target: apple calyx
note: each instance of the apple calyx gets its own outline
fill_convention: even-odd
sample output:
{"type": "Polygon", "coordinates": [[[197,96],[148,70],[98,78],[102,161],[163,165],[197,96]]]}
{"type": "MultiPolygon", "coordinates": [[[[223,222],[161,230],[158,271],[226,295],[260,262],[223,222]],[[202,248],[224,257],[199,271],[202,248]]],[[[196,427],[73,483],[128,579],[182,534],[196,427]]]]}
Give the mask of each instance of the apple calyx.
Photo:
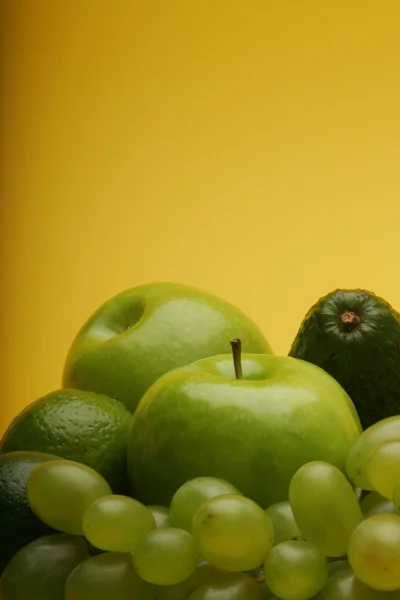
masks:
{"type": "Polygon", "coordinates": [[[230,340],[230,342],[232,349],[233,361],[236,379],[243,379],[242,367],[241,360],[241,341],[238,337],[234,339],[230,340]]]}

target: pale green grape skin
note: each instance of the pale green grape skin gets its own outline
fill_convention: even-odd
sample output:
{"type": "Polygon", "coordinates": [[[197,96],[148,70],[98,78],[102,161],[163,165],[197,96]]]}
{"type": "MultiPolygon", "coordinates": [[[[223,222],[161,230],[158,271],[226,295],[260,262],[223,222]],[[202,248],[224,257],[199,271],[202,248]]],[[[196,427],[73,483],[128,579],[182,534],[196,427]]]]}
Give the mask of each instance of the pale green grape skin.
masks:
{"type": "Polygon", "coordinates": [[[90,467],[73,461],[61,459],[43,463],[32,470],[27,482],[27,500],[33,512],[45,523],[54,529],[63,532],[76,535],[83,535],[82,520],[86,509],[96,500],[101,497],[112,493],[110,487],[104,478],[90,467]]]}
{"type": "Polygon", "coordinates": [[[269,506],[265,511],[271,520],[274,528],[274,543],[277,544],[285,541],[294,540],[303,540],[304,538],[294,518],[292,510],[289,501],[282,501],[269,506]]]}
{"type": "Polygon", "coordinates": [[[393,504],[395,508],[395,510],[398,514],[400,511],[400,480],[396,485],[394,489],[393,500],[393,504]]]}
{"type": "Polygon", "coordinates": [[[367,467],[367,475],[375,490],[388,500],[392,500],[396,484],[400,481],[400,440],[395,440],[386,442],[376,447],[370,456],[367,467]]]}
{"type": "Polygon", "coordinates": [[[385,442],[400,439],[400,416],[393,416],[381,420],[363,431],[352,446],[346,457],[346,471],[349,478],[355,485],[364,490],[368,490],[372,491],[374,488],[367,474],[367,469],[370,456],[374,449],[381,444],[385,442]]]}
{"type": "Polygon", "coordinates": [[[133,566],[141,578],[155,585],[164,586],[177,584],[188,578],[195,570],[198,564],[199,556],[193,537],[189,532],[178,528],[167,527],[154,529],[146,534],[137,545],[133,553],[133,566]]]}
{"type": "Polygon", "coordinates": [[[334,574],[328,581],[326,585],[320,593],[316,596],[315,600],[390,600],[391,598],[387,592],[377,591],[367,586],[357,578],[349,567],[334,574]]]}
{"type": "Polygon", "coordinates": [[[0,596],[2,600],[64,600],[64,586],[68,576],[79,564],[90,556],[86,541],[80,537],[61,533],[57,533],[39,538],[20,549],[6,566],[1,578],[1,591],[0,596]]]}
{"type": "Polygon", "coordinates": [[[92,557],[83,562],[69,575],[65,587],[65,600],[154,600],[154,596],[152,586],[141,579],[134,570],[130,554],[114,553],[103,553],[92,557]]]}
{"type": "Polygon", "coordinates": [[[266,558],[264,566],[265,581],[273,593],[283,600],[309,600],[323,588],[328,579],[328,571],[326,558],[316,546],[304,541],[287,541],[274,546],[266,558]]]}
{"type": "Polygon", "coordinates": [[[105,551],[120,552],[132,552],[146,533],[155,528],[155,520],[150,510],[144,505],[135,499],[121,495],[108,495],[100,498],[91,504],[85,512],[83,518],[83,531],[86,538],[93,546],[105,551]]]}
{"type": "Polygon", "coordinates": [[[223,495],[208,500],[202,504],[195,514],[193,521],[193,533],[197,548],[203,558],[220,569],[228,571],[249,571],[261,565],[274,543],[274,535],[272,522],[265,512],[253,501],[240,495],[223,495]]]}
{"type": "Polygon", "coordinates": [[[237,495],[241,495],[241,492],[228,482],[221,479],[210,477],[199,477],[187,481],[176,491],[171,501],[170,508],[170,515],[172,526],[186,530],[191,533],[192,531],[192,523],[194,515],[203,502],[207,500],[224,494],[237,495]]]}
{"type": "Polygon", "coordinates": [[[292,478],[289,488],[289,501],[296,521],[306,540],[314,544],[328,557],[343,557],[346,553],[349,536],[353,530],[362,519],[362,514],[360,506],[351,484],[337,467],[322,461],[312,461],[299,468],[292,478]]]}
{"type": "Polygon", "coordinates": [[[206,561],[200,559],[195,571],[185,580],[178,584],[166,586],[153,586],[155,600],[186,600],[191,592],[196,588],[205,583],[209,583],[226,576],[226,572],[220,570],[215,567],[206,561]]]}
{"type": "Polygon", "coordinates": [[[170,512],[168,508],[162,506],[156,505],[148,505],[147,507],[153,515],[155,522],[157,528],[166,527],[171,527],[172,525],[171,521],[170,512]]]}
{"type": "Polygon", "coordinates": [[[394,514],[396,511],[395,507],[393,503],[382,496],[377,492],[369,492],[360,502],[360,507],[362,511],[364,519],[375,514],[394,514]]]}
{"type": "Polygon", "coordinates": [[[350,537],[348,548],[348,561],[355,575],[364,583],[373,589],[385,591],[400,589],[400,516],[392,514],[380,514],[365,519],[357,526],[350,537]]]}
{"type": "Polygon", "coordinates": [[[225,577],[213,582],[209,582],[202,585],[196,589],[189,595],[188,600],[261,600],[261,590],[259,584],[252,578],[248,575],[243,573],[228,573],[225,577]]]}

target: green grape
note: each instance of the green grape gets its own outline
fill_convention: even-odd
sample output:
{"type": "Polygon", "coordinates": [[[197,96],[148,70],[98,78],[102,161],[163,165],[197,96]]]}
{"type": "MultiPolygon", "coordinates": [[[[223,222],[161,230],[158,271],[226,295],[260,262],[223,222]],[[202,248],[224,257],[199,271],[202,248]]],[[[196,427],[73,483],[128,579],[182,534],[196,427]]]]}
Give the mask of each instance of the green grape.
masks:
{"type": "Polygon", "coordinates": [[[259,585],[253,578],[246,574],[242,573],[229,573],[222,578],[215,581],[205,583],[196,589],[189,595],[188,600],[261,600],[261,590],[259,585]]]}
{"type": "Polygon", "coordinates": [[[85,512],[83,518],[83,529],[86,539],[94,546],[102,550],[116,552],[132,552],[142,537],[149,531],[155,528],[155,521],[152,513],[146,506],[134,499],[123,495],[108,495],[100,498],[91,504],[85,512]]]}
{"type": "Polygon", "coordinates": [[[186,600],[191,592],[202,584],[217,580],[226,575],[226,573],[218,569],[206,561],[200,559],[195,571],[186,579],[180,583],[174,585],[164,586],[153,586],[155,600],[186,600]]]}
{"type": "Polygon", "coordinates": [[[328,578],[328,571],[326,558],[316,546],[304,541],[285,541],[273,547],[266,558],[264,566],[265,581],[273,593],[283,600],[309,600],[323,588],[328,578]]]}
{"type": "Polygon", "coordinates": [[[341,559],[337,560],[333,560],[327,563],[328,573],[328,577],[332,576],[337,572],[343,569],[348,569],[349,567],[347,560],[341,559]]]}
{"type": "Polygon", "coordinates": [[[42,537],[26,545],[17,552],[6,566],[1,578],[1,600],[64,600],[64,587],[67,577],[79,564],[90,556],[87,544],[83,538],[62,533],[58,533],[42,537]]]}
{"type": "Polygon", "coordinates": [[[74,569],[67,579],[65,587],[65,600],[136,600],[153,600],[154,596],[152,586],[140,578],[133,568],[131,555],[111,552],[97,555],[86,560],[74,569]]]}
{"type": "Polygon", "coordinates": [[[190,480],[183,484],[175,493],[172,499],[170,507],[171,522],[173,526],[192,532],[192,524],[193,516],[204,501],[218,496],[227,494],[232,495],[241,495],[241,493],[231,484],[223,480],[211,477],[199,477],[190,480]]]}
{"type": "Polygon", "coordinates": [[[163,586],[178,584],[188,578],[196,569],[199,559],[199,555],[192,535],[185,530],[169,527],[151,530],[139,542],[133,554],[133,564],[140,577],[145,580],[156,585],[163,586]]]}
{"type": "Polygon", "coordinates": [[[267,584],[264,580],[263,582],[260,583],[261,599],[262,600],[270,600],[272,597],[272,593],[267,584]]]}
{"type": "Polygon", "coordinates": [[[100,497],[112,493],[110,487],[103,477],[90,467],[73,461],[61,459],[43,463],[33,469],[27,481],[27,496],[28,502],[33,511],[44,523],[57,530],[70,534],[83,535],[82,518],[87,508],[100,497]]]}
{"type": "Polygon", "coordinates": [[[304,538],[294,518],[292,510],[289,501],[282,501],[269,506],[265,511],[271,520],[274,528],[274,538],[275,544],[291,540],[303,540],[304,538]]]}
{"type": "Polygon", "coordinates": [[[375,590],[367,586],[358,579],[357,578],[349,567],[334,574],[329,580],[321,592],[317,596],[314,600],[389,600],[389,595],[385,592],[375,590]]]}
{"type": "Polygon", "coordinates": [[[365,491],[360,488],[356,486],[354,487],[354,491],[358,501],[360,501],[363,495],[364,492],[365,491]]]}
{"type": "Polygon", "coordinates": [[[393,500],[393,504],[395,508],[395,511],[400,512],[400,480],[396,485],[394,489],[393,500]]]}
{"type": "Polygon", "coordinates": [[[377,590],[388,591],[400,588],[400,516],[392,514],[378,514],[363,520],[354,530],[350,537],[347,554],[349,563],[356,576],[368,586],[377,590]]]}
{"type": "Polygon", "coordinates": [[[377,446],[387,441],[400,440],[400,416],[392,416],[384,419],[367,428],[356,440],[350,449],[346,458],[346,470],[349,477],[352,482],[363,490],[373,490],[374,488],[368,476],[367,471],[369,461],[371,454],[377,446]]]}
{"type": "Polygon", "coordinates": [[[369,458],[367,466],[367,475],[375,490],[388,500],[392,500],[395,486],[400,479],[400,440],[395,440],[386,442],[374,448],[369,458]]]}
{"type": "Polygon", "coordinates": [[[274,543],[273,525],[270,519],[262,509],[253,501],[240,495],[223,495],[205,501],[196,512],[193,519],[193,533],[197,547],[201,555],[212,564],[221,569],[228,571],[248,571],[261,565],[274,543]]]}
{"type": "Polygon", "coordinates": [[[393,503],[382,496],[377,492],[370,492],[360,501],[360,505],[364,519],[375,514],[382,514],[395,513],[396,511],[395,507],[393,503]]]}
{"type": "Polygon", "coordinates": [[[172,525],[171,522],[170,512],[168,508],[162,506],[156,505],[149,505],[147,507],[153,515],[155,522],[157,528],[164,527],[169,527],[172,525]]]}
{"type": "Polygon", "coordinates": [[[296,521],[305,538],[317,546],[328,557],[340,557],[346,554],[349,536],[358,523],[362,520],[362,512],[353,489],[348,481],[341,471],[333,465],[320,461],[314,461],[305,464],[297,470],[292,479],[289,488],[289,498],[292,510],[296,521]]]}

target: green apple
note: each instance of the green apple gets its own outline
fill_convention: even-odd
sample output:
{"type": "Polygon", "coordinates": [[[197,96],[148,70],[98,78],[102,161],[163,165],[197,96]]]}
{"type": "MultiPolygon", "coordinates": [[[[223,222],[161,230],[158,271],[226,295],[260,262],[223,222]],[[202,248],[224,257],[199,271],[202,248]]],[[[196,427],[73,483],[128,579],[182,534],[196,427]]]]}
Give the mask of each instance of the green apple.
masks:
{"type": "Polygon", "coordinates": [[[133,413],[142,396],[155,380],[169,371],[197,360],[230,351],[229,341],[231,337],[241,337],[248,350],[255,353],[272,353],[270,346],[258,326],[240,310],[229,303],[215,296],[192,287],[171,283],[153,283],[126,290],[107,301],[91,316],[78,333],[69,351],[64,368],[62,387],[92,391],[114,397],[123,402],[133,413]]]}
{"type": "Polygon", "coordinates": [[[229,481],[244,494],[266,508],[276,502],[287,500],[290,480],[297,469],[308,461],[323,460],[335,465],[344,472],[345,457],[351,445],[362,431],[355,407],[346,392],[328,373],[313,364],[291,357],[245,353],[241,365],[236,346],[240,343],[232,341],[235,352],[235,363],[230,355],[221,355],[201,360],[164,375],[144,395],[133,417],[128,435],[128,467],[132,490],[137,498],[146,503],[168,506],[175,491],[186,481],[194,477],[211,476],[229,481]]]}

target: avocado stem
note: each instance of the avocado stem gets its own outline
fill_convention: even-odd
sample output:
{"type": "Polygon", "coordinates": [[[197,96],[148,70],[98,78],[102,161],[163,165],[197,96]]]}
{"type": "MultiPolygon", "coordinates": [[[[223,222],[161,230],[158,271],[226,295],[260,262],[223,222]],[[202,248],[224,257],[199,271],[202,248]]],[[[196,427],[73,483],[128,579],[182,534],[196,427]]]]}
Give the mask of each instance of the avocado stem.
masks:
{"type": "Polygon", "coordinates": [[[236,379],[243,379],[242,367],[241,360],[241,340],[237,338],[230,340],[230,342],[232,349],[233,361],[236,379]]]}
{"type": "Polygon", "coordinates": [[[354,329],[359,325],[360,321],[360,317],[353,311],[344,311],[340,316],[340,321],[342,325],[346,330],[350,331],[354,329]]]}

